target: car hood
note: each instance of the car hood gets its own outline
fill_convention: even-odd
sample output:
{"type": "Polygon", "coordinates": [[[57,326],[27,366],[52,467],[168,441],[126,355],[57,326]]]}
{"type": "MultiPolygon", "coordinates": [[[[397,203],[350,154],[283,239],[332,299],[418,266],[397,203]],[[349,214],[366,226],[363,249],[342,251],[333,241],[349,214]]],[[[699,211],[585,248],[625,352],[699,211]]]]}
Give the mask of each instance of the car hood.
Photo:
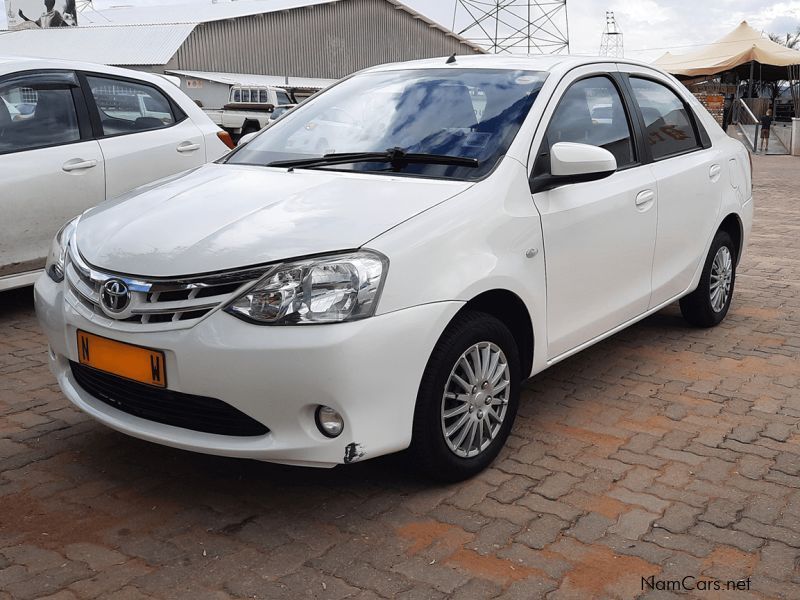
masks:
{"type": "Polygon", "coordinates": [[[248,166],[212,164],[137,190],[118,199],[104,203],[85,213],[78,225],[76,239],[81,255],[94,267],[124,274],[154,277],[168,277],[214,272],[271,262],[294,257],[357,248],[391,228],[469,188],[471,183],[324,171],[299,170],[291,172],[281,169],[248,166]]]}

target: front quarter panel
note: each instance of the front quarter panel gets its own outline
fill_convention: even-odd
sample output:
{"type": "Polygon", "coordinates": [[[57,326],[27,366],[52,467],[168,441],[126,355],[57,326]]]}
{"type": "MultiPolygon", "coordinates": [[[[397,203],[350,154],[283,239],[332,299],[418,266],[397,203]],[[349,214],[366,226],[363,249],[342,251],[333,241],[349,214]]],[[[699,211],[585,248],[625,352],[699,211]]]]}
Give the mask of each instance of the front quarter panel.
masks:
{"type": "Polygon", "coordinates": [[[491,176],[462,193],[373,239],[366,246],[384,253],[391,261],[377,312],[383,314],[418,305],[448,301],[468,301],[487,291],[498,289],[514,292],[528,307],[534,330],[534,370],[543,365],[546,354],[545,315],[546,290],[543,242],[540,217],[532,201],[525,166],[508,156],[491,176]]]}

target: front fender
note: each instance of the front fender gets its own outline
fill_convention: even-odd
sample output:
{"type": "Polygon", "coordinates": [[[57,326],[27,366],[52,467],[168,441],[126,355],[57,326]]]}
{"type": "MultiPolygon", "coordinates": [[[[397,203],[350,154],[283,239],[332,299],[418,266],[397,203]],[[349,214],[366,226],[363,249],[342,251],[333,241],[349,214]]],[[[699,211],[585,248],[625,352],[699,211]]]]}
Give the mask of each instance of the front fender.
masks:
{"type": "Polygon", "coordinates": [[[534,370],[541,359],[543,366],[546,355],[546,287],[543,237],[540,216],[532,200],[524,165],[507,157],[491,176],[462,193],[422,213],[367,243],[366,247],[380,251],[390,258],[390,266],[378,309],[379,314],[431,302],[454,301],[466,302],[485,292],[498,289],[511,291],[520,298],[528,309],[534,329],[534,370]]]}

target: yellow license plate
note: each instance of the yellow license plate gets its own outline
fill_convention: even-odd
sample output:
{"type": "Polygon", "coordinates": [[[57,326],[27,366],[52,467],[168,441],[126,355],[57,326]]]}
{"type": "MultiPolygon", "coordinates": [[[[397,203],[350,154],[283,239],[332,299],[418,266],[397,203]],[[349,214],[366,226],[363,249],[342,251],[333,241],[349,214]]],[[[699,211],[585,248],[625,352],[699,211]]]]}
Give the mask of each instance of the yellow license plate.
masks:
{"type": "Polygon", "coordinates": [[[89,367],[138,382],[162,388],[166,387],[165,357],[163,352],[116,341],[78,330],[77,339],[79,358],[80,363],[89,367]]]}

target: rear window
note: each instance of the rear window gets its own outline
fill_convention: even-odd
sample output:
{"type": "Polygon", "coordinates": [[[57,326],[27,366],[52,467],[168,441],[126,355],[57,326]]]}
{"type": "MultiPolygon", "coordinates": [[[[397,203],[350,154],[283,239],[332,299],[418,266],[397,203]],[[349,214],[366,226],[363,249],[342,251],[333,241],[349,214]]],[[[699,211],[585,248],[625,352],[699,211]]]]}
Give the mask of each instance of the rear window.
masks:
{"type": "Polygon", "coordinates": [[[71,88],[65,85],[43,84],[34,80],[28,83],[16,79],[15,83],[0,85],[0,153],[7,153],[63,144],[79,141],[81,137],[71,88]]]}
{"type": "Polygon", "coordinates": [[[701,147],[685,103],[669,88],[652,80],[631,77],[630,82],[645,123],[646,135],[654,160],[657,160],[688,152],[701,147]]]}

